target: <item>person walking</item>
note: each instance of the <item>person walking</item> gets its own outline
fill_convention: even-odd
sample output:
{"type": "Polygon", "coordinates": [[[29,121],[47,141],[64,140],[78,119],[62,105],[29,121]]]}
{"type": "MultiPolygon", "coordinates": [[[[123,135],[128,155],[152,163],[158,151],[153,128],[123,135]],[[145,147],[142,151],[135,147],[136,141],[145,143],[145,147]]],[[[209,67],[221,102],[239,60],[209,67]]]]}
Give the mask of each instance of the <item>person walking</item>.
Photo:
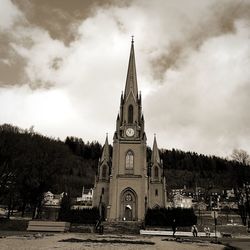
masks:
{"type": "Polygon", "coordinates": [[[193,225],[191,229],[191,233],[192,232],[194,237],[197,237],[198,235],[198,230],[196,226],[197,225],[193,225]]]}
{"type": "Polygon", "coordinates": [[[177,226],[176,228],[176,223],[175,219],[173,219],[172,226],[173,233],[173,237],[175,237],[176,230],[177,226]]]}

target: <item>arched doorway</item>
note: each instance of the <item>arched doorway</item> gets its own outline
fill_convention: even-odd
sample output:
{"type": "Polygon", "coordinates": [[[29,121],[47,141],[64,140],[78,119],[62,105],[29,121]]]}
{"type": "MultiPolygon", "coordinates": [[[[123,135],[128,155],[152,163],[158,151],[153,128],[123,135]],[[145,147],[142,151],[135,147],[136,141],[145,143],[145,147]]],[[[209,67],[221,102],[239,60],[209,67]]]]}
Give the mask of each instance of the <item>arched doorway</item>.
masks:
{"type": "Polygon", "coordinates": [[[125,211],[124,220],[128,221],[132,221],[133,220],[132,213],[132,207],[129,205],[128,204],[125,208],[125,211]]]}
{"type": "Polygon", "coordinates": [[[120,201],[121,201],[120,210],[120,219],[124,221],[132,221],[137,220],[137,196],[134,190],[130,188],[127,188],[121,192],[120,201]]]}

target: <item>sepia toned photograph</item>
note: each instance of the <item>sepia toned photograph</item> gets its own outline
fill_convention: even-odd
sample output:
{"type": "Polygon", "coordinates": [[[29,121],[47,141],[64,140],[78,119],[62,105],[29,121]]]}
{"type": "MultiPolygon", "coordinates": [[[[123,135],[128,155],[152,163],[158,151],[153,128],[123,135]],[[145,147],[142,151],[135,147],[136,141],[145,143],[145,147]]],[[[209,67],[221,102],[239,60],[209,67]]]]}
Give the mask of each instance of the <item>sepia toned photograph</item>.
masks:
{"type": "Polygon", "coordinates": [[[79,250],[95,249],[112,250],[124,249],[159,250],[250,250],[250,7],[250,0],[26,0],[0,0],[0,250],[48,250],[52,249],[79,250]]]}

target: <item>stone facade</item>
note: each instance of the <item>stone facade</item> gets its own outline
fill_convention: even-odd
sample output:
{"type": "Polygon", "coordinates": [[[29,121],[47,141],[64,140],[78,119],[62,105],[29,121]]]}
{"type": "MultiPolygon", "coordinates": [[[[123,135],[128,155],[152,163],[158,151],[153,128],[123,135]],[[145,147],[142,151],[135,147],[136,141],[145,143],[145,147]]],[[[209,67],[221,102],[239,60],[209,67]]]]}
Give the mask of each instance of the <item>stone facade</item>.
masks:
{"type": "Polygon", "coordinates": [[[146,135],[144,129],[144,118],[142,112],[141,96],[138,92],[136,71],[134,49],[134,43],[132,39],[129,61],[125,90],[121,95],[120,106],[120,111],[117,117],[116,124],[116,129],[113,139],[113,152],[111,161],[107,136],[104,146],[102,156],[99,162],[98,169],[94,189],[93,206],[102,206],[102,211],[104,211],[104,216],[109,221],[140,221],[144,220],[145,215],[147,208],[162,207],[166,207],[166,196],[165,179],[163,175],[163,167],[159,156],[159,152],[157,147],[156,138],[154,138],[154,143],[151,161],[147,163],[147,152],[146,135]]]}

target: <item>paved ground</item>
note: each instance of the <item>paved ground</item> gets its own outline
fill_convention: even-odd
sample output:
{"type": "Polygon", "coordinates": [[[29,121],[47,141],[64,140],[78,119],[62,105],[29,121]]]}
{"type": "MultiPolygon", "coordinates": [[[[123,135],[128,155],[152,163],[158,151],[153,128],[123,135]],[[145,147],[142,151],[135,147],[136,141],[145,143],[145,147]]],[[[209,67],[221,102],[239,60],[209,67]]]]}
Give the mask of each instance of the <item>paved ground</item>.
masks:
{"type": "MultiPolygon", "coordinates": [[[[167,236],[172,236],[173,234],[173,232],[172,231],[156,230],[140,230],[140,234],[144,235],[167,236]]],[[[178,236],[181,237],[185,236],[189,237],[193,237],[193,233],[192,232],[176,231],[175,236],[178,237],[178,236]]],[[[204,237],[206,236],[205,232],[198,232],[198,236],[200,237],[204,237]]],[[[211,239],[213,237],[215,237],[215,233],[213,232],[211,232],[210,235],[211,239]]],[[[219,232],[217,232],[216,235],[217,237],[221,237],[221,233],[219,232]]]]}
{"type": "Polygon", "coordinates": [[[238,249],[245,250],[249,250],[250,248],[250,238],[233,238],[231,239],[221,239],[220,241],[225,244],[229,244],[229,245],[238,249]]]}
{"type": "MultiPolygon", "coordinates": [[[[223,249],[223,245],[210,244],[211,240],[215,240],[213,238],[197,237],[199,238],[187,237],[177,237],[180,242],[176,242],[173,237],[163,236],[143,236],[107,235],[103,235],[72,233],[41,233],[14,231],[0,231],[0,250],[33,250],[64,249],[70,250],[101,249],[105,250],[108,249],[112,250],[131,249],[139,249],[143,250],[156,249],[161,250],[166,249],[181,250],[185,249],[192,250],[204,249],[205,250],[218,250],[223,249]],[[153,245],[132,244],[126,241],[142,241],[155,243],[153,245]],[[72,238],[86,241],[84,242],[60,242],[58,241],[68,239],[72,238]],[[107,242],[86,242],[89,239],[99,241],[105,240],[107,242]],[[117,240],[125,241],[121,243],[112,243],[117,240]]],[[[219,238],[218,240],[224,244],[228,244],[242,250],[250,250],[250,237],[243,237],[241,238],[219,238]]]]}
{"type": "MultiPolygon", "coordinates": [[[[246,234],[246,233],[241,235],[239,234],[235,235],[234,234],[232,238],[228,238],[222,237],[221,232],[217,232],[217,241],[230,246],[243,250],[250,250],[250,234],[246,234]]],[[[175,235],[176,237],[180,237],[181,239],[192,240],[194,241],[199,240],[210,242],[212,241],[216,242],[215,236],[214,232],[210,234],[210,238],[206,237],[205,233],[203,232],[199,232],[198,234],[198,238],[193,237],[191,232],[185,232],[177,231],[175,235]]],[[[152,235],[165,236],[167,237],[172,236],[172,231],[167,231],[151,230],[141,230],[141,233],[147,235],[152,235]]]]}
{"type": "Polygon", "coordinates": [[[101,236],[92,234],[66,233],[55,234],[29,233],[12,235],[14,234],[10,232],[0,238],[0,250],[48,250],[52,249],[75,250],[97,249],[108,250],[119,250],[123,249],[128,250],[136,249],[141,250],[163,250],[167,249],[176,250],[196,250],[200,249],[209,250],[222,250],[224,246],[220,245],[212,244],[208,242],[191,242],[193,241],[185,242],[177,242],[170,239],[169,240],[165,237],[149,236],[128,236],[122,235],[118,236],[106,235],[101,236]],[[61,240],[66,240],[68,239],[77,239],[83,242],[61,242],[61,240]],[[113,243],[120,240],[120,243],[113,243]]]}

